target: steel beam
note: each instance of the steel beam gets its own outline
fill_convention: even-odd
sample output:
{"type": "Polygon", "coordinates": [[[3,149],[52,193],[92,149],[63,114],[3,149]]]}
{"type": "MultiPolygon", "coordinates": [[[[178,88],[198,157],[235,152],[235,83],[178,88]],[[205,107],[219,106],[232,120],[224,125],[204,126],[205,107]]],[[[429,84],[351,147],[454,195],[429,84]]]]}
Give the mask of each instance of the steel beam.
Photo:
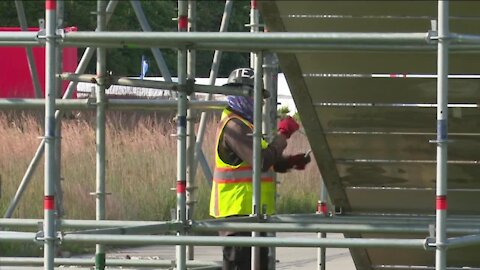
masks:
{"type": "MultiPolygon", "coordinates": [[[[113,259],[107,258],[105,262],[106,266],[131,267],[158,267],[167,268],[172,266],[173,260],[156,260],[122,259],[113,259]]],[[[0,262],[5,266],[40,266],[44,264],[41,258],[31,257],[0,257],[0,262]]],[[[57,266],[92,266],[96,263],[91,259],[79,258],[55,258],[54,263],[57,266]]],[[[202,261],[188,261],[186,265],[189,267],[193,267],[214,266],[219,267],[218,263],[214,262],[202,261]]]]}
{"type": "Polygon", "coordinates": [[[449,54],[448,56],[449,37],[449,1],[438,0],[438,45],[437,56],[437,122],[436,153],[436,218],[435,241],[436,252],[435,257],[435,266],[436,270],[445,270],[447,265],[447,235],[446,231],[447,227],[447,162],[448,158],[447,154],[448,146],[448,74],[449,54]]]}
{"type": "MultiPolygon", "coordinates": [[[[168,110],[176,107],[178,103],[174,100],[150,99],[112,99],[104,101],[109,110],[168,110]]],[[[45,100],[35,99],[0,99],[0,109],[18,110],[31,109],[43,109],[45,105],[45,100]]],[[[92,110],[96,108],[97,104],[96,99],[76,99],[72,100],[60,99],[56,99],[55,108],[59,110],[92,110]]],[[[226,101],[191,101],[187,103],[189,106],[198,110],[216,110],[223,109],[226,105],[226,101]]]]}
{"type": "MultiPolygon", "coordinates": [[[[379,238],[334,238],[318,239],[314,238],[306,239],[293,238],[245,237],[200,236],[178,236],[138,235],[114,235],[64,234],[62,240],[65,243],[69,242],[105,244],[112,245],[148,245],[152,244],[171,245],[225,246],[239,246],[248,247],[253,245],[264,247],[268,246],[289,247],[319,247],[342,248],[407,248],[424,250],[427,245],[426,239],[401,239],[391,238],[387,239],[379,238]]],[[[35,233],[22,233],[0,232],[0,241],[7,241],[30,242],[35,239],[35,233]]]]}
{"type": "MultiPolygon", "coordinates": [[[[95,89],[97,102],[96,105],[96,134],[95,138],[96,146],[96,189],[94,193],[96,205],[95,210],[95,220],[104,220],[106,217],[106,182],[105,184],[106,173],[106,94],[105,96],[107,73],[106,68],[106,60],[107,54],[106,49],[101,47],[97,49],[97,60],[96,64],[97,84],[95,89]]],[[[103,0],[97,0],[97,27],[96,31],[101,32],[106,30],[106,2],[103,0]]],[[[101,270],[105,269],[105,260],[106,258],[104,245],[98,244],[96,246],[95,261],[95,270],[101,270]]]]}
{"type": "MultiPolygon", "coordinates": [[[[176,220],[182,224],[186,224],[186,150],[186,146],[187,104],[187,94],[184,92],[180,92],[178,96],[177,117],[177,176],[176,181],[177,185],[176,189],[177,197],[176,204],[177,215],[176,220]]],[[[184,86],[187,82],[187,51],[185,47],[178,47],[177,54],[177,65],[178,83],[184,86]]],[[[186,32],[188,27],[188,5],[187,0],[178,0],[178,32],[186,32]]],[[[186,270],[186,246],[179,242],[176,246],[176,270],[186,270]]],[[[184,229],[177,231],[177,236],[181,236],[185,234],[184,229]]]]}
{"type": "MultiPolygon", "coordinates": [[[[177,83],[160,81],[144,80],[126,77],[109,76],[107,79],[107,83],[114,85],[118,85],[140,87],[161,89],[165,89],[182,92],[197,92],[229,95],[248,96],[252,96],[252,90],[246,87],[242,88],[240,87],[222,86],[191,84],[187,84],[187,80],[183,83],[177,83]]],[[[93,83],[97,82],[97,77],[94,75],[84,74],[80,75],[71,73],[64,73],[59,76],[64,80],[67,80],[81,82],[93,83]]]]}
{"type": "Polygon", "coordinates": [[[45,90],[45,127],[44,131],[45,149],[44,176],[44,201],[43,206],[44,212],[43,235],[44,259],[44,270],[54,270],[55,247],[57,239],[55,221],[55,178],[56,174],[55,157],[55,131],[56,127],[55,114],[56,84],[55,72],[56,68],[55,50],[57,46],[56,25],[56,0],[45,0],[46,26],[46,45],[45,90]]]}

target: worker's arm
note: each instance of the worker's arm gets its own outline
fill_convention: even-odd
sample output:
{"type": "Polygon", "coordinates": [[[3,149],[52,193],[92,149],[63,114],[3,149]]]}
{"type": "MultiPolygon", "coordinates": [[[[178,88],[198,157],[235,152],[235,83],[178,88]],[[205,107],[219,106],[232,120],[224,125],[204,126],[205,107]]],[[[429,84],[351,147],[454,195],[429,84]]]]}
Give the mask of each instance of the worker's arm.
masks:
{"type": "MultiPolygon", "coordinates": [[[[237,119],[232,119],[225,125],[223,140],[224,146],[230,150],[242,160],[250,164],[253,164],[253,141],[252,130],[241,121],[237,119]]],[[[262,162],[261,166],[263,171],[267,170],[280,159],[282,159],[282,153],[287,145],[286,137],[283,135],[277,135],[266,149],[262,149],[262,162]]]]}

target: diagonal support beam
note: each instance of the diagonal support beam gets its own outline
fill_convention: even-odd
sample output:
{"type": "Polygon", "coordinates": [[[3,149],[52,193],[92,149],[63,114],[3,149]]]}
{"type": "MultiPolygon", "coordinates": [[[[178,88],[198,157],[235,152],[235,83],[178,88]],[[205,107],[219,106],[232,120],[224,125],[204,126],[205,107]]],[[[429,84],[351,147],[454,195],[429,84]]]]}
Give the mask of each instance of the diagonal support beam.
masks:
{"type": "MultiPolygon", "coordinates": [[[[38,98],[42,97],[42,93],[41,88],[38,77],[38,73],[36,68],[35,59],[34,59],[32,47],[27,46],[26,49],[27,59],[33,85],[35,94],[35,97],[38,98]]],[[[24,8],[23,1],[21,0],[15,0],[15,5],[19,21],[20,26],[22,31],[28,31],[28,27],[24,8]]]]}
{"type": "MultiPolygon", "coordinates": [[[[158,48],[151,48],[154,57],[158,67],[163,77],[166,82],[172,82],[171,75],[171,74],[165,61],[161,52],[158,48]]],[[[137,0],[131,0],[130,2],[132,6],[143,31],[146,32],[152,32],[152,29],[150,25],[147,20],[140,2],[137,0]]]]}

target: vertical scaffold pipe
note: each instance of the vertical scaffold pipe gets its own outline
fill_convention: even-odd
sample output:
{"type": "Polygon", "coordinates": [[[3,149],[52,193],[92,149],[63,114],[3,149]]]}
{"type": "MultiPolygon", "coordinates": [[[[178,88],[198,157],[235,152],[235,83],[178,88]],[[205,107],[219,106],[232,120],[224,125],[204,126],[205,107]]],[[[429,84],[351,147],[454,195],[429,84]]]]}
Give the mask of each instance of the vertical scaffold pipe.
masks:
{"type": "MultiPolygon", "coordinates": [[[[254,93],[254,121],[253,144],[253,180],[252,215],[260,218],[262,214],[261,195],[261,152],[262,130],[262,104],[263,98],[262,94],[263,90],[263,74],[262,65],[263,63],[262,52],[255,52],[255,78],[254,93]]],[[[252,249],[251,269],[256,270],[260,270],[260,247],[254,246],[252,249]]],[[[252,237],[260,237],[260,232],[252,232],[252,237]]]]}
{"type": "MultiPolygon", "coordinates": [[[[195,172],[193,169],[195,153],[195,121],[194,110],[189,107],[187,111],[187,166],[186,170],[187,175],[186,192],[186,216],[187,220],[191,220],[193,217],[195,202],[195,172]]],[[[196,32],[196,0],[188,0],[188,32],[196,32]]],[[[196,67],[196,51],[192,49],[188,51],[187,58],[187,76],[189,80],[195,80],[196,72],[195,65],[196,67]]],[[[190,245],[187,248],[187,256],[189,260],[194,260],[194,246],[190,245]]],[[[192,93],[189,97],[190,101],[195,99],[195,93],[192,93]]]]}
{"type": "MultiPolygon", "coordinates": [[[[182,91],[178,96],[177,134],[177,221],[184,223],[186,222],[186,128],[187,98],[186,93],[182,91]]],[[[178,51],[177,65],[178,71],[178,82],[181,86],[186,84],[187,58],[187,52],[185,48],[179,48],[178,51]]],[[[178,32],[186,32],[188,27],[188,9],[187,0],[178,0],[178,32]]],[[[182,270],[186,269],[186,245],[176,245],[176,270],[182,270]]],[[[183,230],[176,233],[179,235],[185,234],[183,230]]]]}
{"type": "MultiPolygon", "coordinates": [[[[55,136],[56,138],[55,143],[55,147],[56,179],[55,183],[56,209],[57,213],[56,220],[60,219],[64,215],[63,200],[63,192],[61,180],[61,149],[62,129],[61,131],[62,123],[61,118],[57,118],[56,125],[55,136]]],[[[55,73],[60,75],[63,71],[63,51],[61,47],[57,45],[55,52],[56,56],[56,69],[55,73]]],[[[56,10],[57,18],[57,29],[63,29],[64,13],[64,1],[58,1],[56,10]]],[[[62,96],[62,82],[61,78],[56,78],[56,97],[61,98],[62,96]]]]}
{"type": "MultiPolygon", "coordinates": [[[[250,32],[258,32],[259,30],[259,12],[257,6],[257,0],[251,0],[250,5],[250,32]]],[[[253,68],[255,67],[255,61],[256,57],[254,52],[250,53],[250,67],[253,68]]]]}
{"type": "MultiPolygon", "coordinates": [[[[106,58],[106,48],[97,48],[97,61],[96,66],[97,74],[96,97],[97,101],[96,118],[96,193],[96,220],[105,220],[105,195],[105,156],[106,152],[105,145],[105,106],[106,102],[105,97],[106,58]]],[[[105,31],[106,27],[106,2],[103,0],[97,0],[97,27],[96,32],[105,31]]],[[[95,269],[100,270],[105,269],[105,250],[103,245],[97,243],[96,247],[95,264],[95,269]]]]}
{"type": "MultiPolygon", "coordinates": [[[[263,76],[265,88],[270,94],[270,98],[267,99],[264,106],[264,111],[263,115],[264,119],[263,124],[263,133],[269,138],[269,142],[274,137],[277,131],[277,103],[278,99],[277,95],[278,77],[278,67],[275,53],[266,53],[264,57],[264,61],[263,68],[264,72],[263,76]]],[[[276,261],[276,247],[269,247],[269,264],[268,268],[271,270],[275,269],[276,261]]],[[[277,179],[275,174],[273,177],[274,184],[275,204],[275,211],[277,208],[277,179]]],[[[277,233],[273,232],[268,234],[269,237],[275,237],[277,233]]]]}
{"type": "Polygon", "coordinates": [[[55,71],[55,49],[57,45],[56,40],[56,0],[45,0],[46,20],[46,74],[45,117],[45,161],[44,184],[44,270],[54,270],[55,243],[56,241],[55,214],[55,199],[54,192],[56,171],[55,166],[55,119],[54,115],[55,111],[56,84],[55,71]]]}
{"type": "Polygon", "coordinates": [[[449,60],[448,56],[449,16],[449,1],[438,1],[438,37],[437,60],[437,136],[436,140],[437,144],[437,149],[436,186],[436,253],[435,266],[436,270],[446,270],[447,244],[446,232],[447,200],[447,177],[448,123],[448,66],[449,60]]]}
{"type": "MultiPolygon", "coordinates": [[[[326,217],[328,213],[328,205],[327,207],[328,196],[326,188],[326,186],[323,180],[321,181],[320,194],[320,200],[318,201],[317,208],[317,214],[321,214],[324,217],[326,217]]],[[[326,268],[326,248],[324,247],[320,247],[322,248],[318,248],[317,261],[318,262],[317,269],[320,270],[325,270],[326,268]]],[[[322,233],[318,233],[318,237],[321,238],[326,238],[326,234],[327,233],[323,232],[322,233]]]]}

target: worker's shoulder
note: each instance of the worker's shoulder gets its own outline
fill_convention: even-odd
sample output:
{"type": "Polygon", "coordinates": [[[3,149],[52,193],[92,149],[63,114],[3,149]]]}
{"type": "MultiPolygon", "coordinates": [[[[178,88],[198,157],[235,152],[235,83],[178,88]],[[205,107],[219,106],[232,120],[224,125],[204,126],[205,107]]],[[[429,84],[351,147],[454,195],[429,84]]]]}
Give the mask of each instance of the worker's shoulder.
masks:
{"type": "Polygon", "coordinates": [[[244,122],[241,119],[234,117],[227,119],[227,121],[225,125],[226,128],[229,128],[237,130],[250,130],[249,126],[244,122]]]}
{"type": "Polygon", "coordinates": [[[225,121],[227,121],[226,124],[229,125],[236,125],[248,127],[248,125],[238,117],[230,117],[230,118],[225,121]]]}

